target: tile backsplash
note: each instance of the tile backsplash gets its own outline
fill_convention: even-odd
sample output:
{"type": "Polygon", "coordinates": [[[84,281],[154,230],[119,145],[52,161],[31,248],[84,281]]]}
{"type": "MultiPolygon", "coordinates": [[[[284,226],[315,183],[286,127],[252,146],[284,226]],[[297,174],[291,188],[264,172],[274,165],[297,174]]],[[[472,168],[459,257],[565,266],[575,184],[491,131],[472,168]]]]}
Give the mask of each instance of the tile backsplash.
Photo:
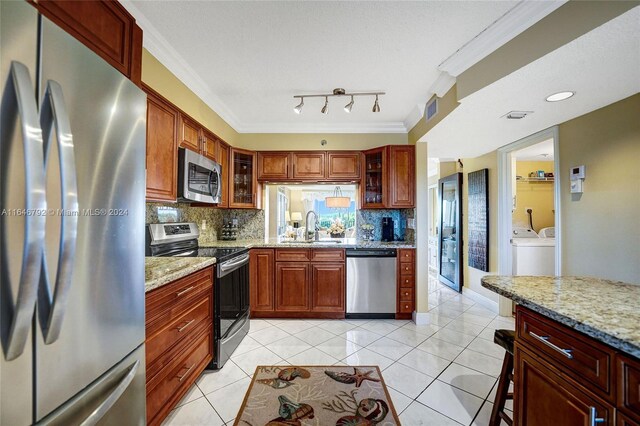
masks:
{"type": "Polygon", "coordinates": [[[216,241],[224,223],[237,219],[239,228],[238,239],[256,239],[264,238],[265,218],[263,210],[223,209],[204,207],[194,207],[187,203],[154,203],[148,202],[146,206],[146,223],[187,222],[195,222],[200,230],[199,244],[203,246],[216,241]]]}
{"type": "Polygon", "coordinates": [[[358,240],[363,239],[364,233],[360,226],[364,224],[370,224],[374,226],[373,235],[375,240],[381,240],[382,236],[382,217],[392,217],[394,224],[396,239],[411,242],[415,242],[415,230],[406,228],[406,223],[407,219],[414,218],[415,214],[415,209],[382,209],[380,210],[357,210],[356,215],[357,231],[356,236],[358,240]]]}

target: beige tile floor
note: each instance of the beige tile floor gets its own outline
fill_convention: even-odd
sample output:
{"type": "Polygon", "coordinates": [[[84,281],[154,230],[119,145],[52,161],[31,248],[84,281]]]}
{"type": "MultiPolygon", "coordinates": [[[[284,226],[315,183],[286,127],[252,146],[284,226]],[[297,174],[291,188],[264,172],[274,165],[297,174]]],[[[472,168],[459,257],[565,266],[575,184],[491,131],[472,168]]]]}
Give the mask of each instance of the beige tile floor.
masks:
{"type": "MultiPolygon", "coordinates": [[[[497,378],[500,372],[504,351],[492,341],[495,328],[515,329],[513,318],[500,317],[468,298],[431,279],[429,285],[429,325],[417,325],[410,321],[384,320],[251,320],[251,331],[222,370],[214,372],[206,371],[165,421],[164,425],[213,426],[233,423],[257,365],[334,365],[379,365],[397,411],[403,425],[469,425],[480,426],[487,425],[495,396],[497,378]]],[[[512,401],[507,401],[507,407],[512,410],[512,401]]]]}

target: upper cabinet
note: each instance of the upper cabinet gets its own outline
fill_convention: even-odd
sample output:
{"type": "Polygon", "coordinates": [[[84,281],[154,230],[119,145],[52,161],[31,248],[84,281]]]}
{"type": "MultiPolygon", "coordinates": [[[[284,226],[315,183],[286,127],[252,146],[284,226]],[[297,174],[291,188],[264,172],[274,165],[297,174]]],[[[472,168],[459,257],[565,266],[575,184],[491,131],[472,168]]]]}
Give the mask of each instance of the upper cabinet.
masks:
{"type": "Polygon", "coordinates": [[[180,119],[180,147],[186,148],[199,153],[201,145],[200,126],[196,122],[181,114],[180,119]]]}
{"type": "Polygon", "coordinates": [[[292,178],[302,180],[320,180],[325,178],[325,166],[326,152],[316,152],[311,151],[307,152],[295,152],[292,154],[293,164],[293,173],[292,178]]]}
{"type": "Polygon", "coordinates": [[[30,3],[36,7],[38,11],[81,42],[138,85],[141,84],[142,38],[142,30],[136,24],[135,20],[121,4],[116,1],[101,0],[89,1],[73,1],[31,0],[30,3]]]}
{"type": "Polygon", "coordinates": [[[360,176],[360,160],[362,156],[361,152],[338,151],[333,152],[327,152],[327,179],[332,180],[340,181],[347,180],[357,180],[360,176]]]}
{"type": "Polygon", "coordinates": [[[259,189],[257,182],[256,167],[256,152],[234,148],[230,149],[230,173],[229,178],[230,182],[229,199],[229,208],[260,208],[259,189]]]}
{"type": "Polygon", "coordinates": [[[391,208],[415,208],[415,147],[408,145],[394,145],[370,150],[364,152],[363,179],[361,186],[361,208],[366,209],[391,208]]]}
{"type": "Polygon", "coordinates": [[[201,154],[210,159],[217,162],[217,138],[211,133],[203,128],[202,135],[201,154]]]}
{"type": "Polygon", "coordinates": [[[415,146],[409,145],[402,146],[389,146],[389,184],[388,207],[393,208],[413,208],[415,205],[415,146]]]}
{"type": "Polygon", "coordinates": [[[287,180],[290,176],[290,168],[291,154],[287,152],[259,152],[257,157],[258,165],[258,179],[263,180],[287,180]]]}
{"type": "Polygon", "coordinates": [[[178,110],[171,104],[150,89],[145,87],[148,95],[147,100],[146,167],[146,196],[147,200],[164,201],[175,201],[177,196],[177,145],[179,114],[178,110]]]}

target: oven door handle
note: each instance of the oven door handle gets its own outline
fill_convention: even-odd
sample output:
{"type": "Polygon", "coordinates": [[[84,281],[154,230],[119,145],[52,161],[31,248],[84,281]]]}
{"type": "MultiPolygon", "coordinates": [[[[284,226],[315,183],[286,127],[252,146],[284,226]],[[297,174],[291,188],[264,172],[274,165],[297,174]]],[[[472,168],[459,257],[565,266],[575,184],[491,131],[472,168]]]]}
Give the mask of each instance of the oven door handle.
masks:
{"type": "Polygon", "coordinates": [[[239,333],[243,330],[244,326],[249,319],[248,315],[244,320],[243,320],[241,325],[234,331],[232,335],[224,337],[225,338],[220,339],[220,344],[224,344],[232,339],[239,333]]]}
{"type": "Polygon", "coordinates": [[[246,254],[237,260],[233,258],[233,261],[226,262],[220,265],[220,270],[223,272],[228,272],[235,269],[239,268],[239,267],[244,265],[249,262],[250,255],[246,254]]]}

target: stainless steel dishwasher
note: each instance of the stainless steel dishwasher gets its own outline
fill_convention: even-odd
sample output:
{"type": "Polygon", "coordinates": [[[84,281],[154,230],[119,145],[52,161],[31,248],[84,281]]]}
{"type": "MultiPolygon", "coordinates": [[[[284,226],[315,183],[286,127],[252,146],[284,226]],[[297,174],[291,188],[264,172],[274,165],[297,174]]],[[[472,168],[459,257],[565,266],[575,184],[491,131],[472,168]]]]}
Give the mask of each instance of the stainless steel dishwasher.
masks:
{"type": "Polygon", "coordinates": [[[396,306],[396,289],[397,253],[396,249],[346,249],[347,273],[346,318],[395,318],[396,306]]]}

